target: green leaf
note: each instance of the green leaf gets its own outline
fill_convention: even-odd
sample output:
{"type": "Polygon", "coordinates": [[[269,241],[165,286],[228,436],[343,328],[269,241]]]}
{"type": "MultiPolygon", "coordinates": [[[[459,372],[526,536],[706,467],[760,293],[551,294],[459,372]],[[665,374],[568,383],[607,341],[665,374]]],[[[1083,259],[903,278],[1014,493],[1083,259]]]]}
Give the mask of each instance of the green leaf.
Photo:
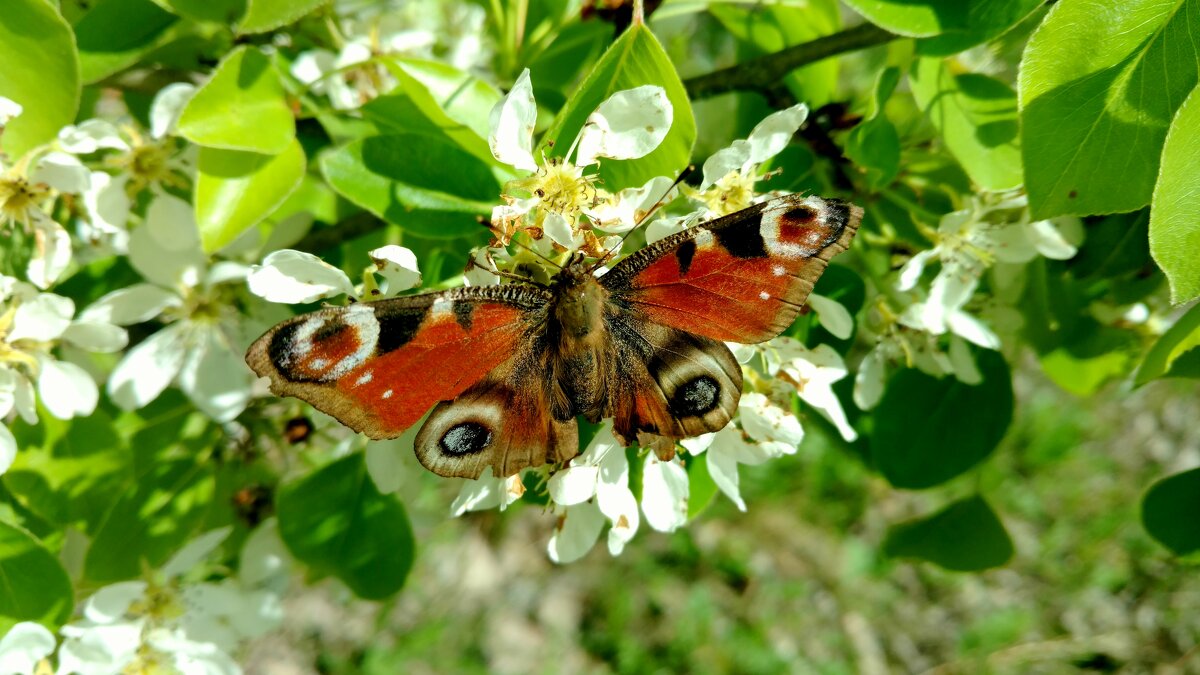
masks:
{"type": "Polygon", "coordinates": [[[919,2],[908,0],[845,0],[846,4],[872,23],[898,34],[913,37],[939,37],[918,42],[918,52],[931,55],[948,55],[987,41],[1004,33],[1041,4],[1043,0],[923,0],[919,2]]]}
{"type": "Polygon", "coordinates": [[[219,64],[210,81],[198,90],[182,112],[178,125],[180,135],[200,145],[230,150],[239,150],[274,155],[284,152],[295,138],[295,120],[285,98],[283,87],[270,59],[257,49],[243,46],[234,50],[219,64]]]}
{"type": "Polygon", "coordinates": [[[158,568],[194,533],[208,511],[215,485],[213,470],[206,461],[193,459],[150,461],[131,489],[126,490],[104,516],[93,538],[84,562],[84,576],[92,582],[103,583],[138,577],[143,571],[143,564],[158,568]]]}
{"type": "Polygon", "coordinates": [[[947,147],[975,183],[988,190],[999,191],[1019,186],[1022,181],[1021,157],[1017,142],[1018,130],[1016,94],[1007,84],[991,77],[972,73],[952,74],[945,61],[939,58],[921,58],[915,63],[910,79],[913,95],[945,142],[947,147]]]}
{"type": "Polygon", "coordinates": [[[246,0],[153,0],[159,5],[181,16],[200,22],[205,22],[225,24],[233,24],[245,12],[246,0]]]}
{"type": "Polygon", "coordinates": [[[707,465],[708,453],[688,457],[686,466],[688,474],[689,489],[688,508],[688,519],[692,520],[701,514],[714,502],[718,492],[718,487],[712,477],[707,465]]]}
{"type": "Polygon", "coordinates": [[[866,171],[868,184],[875,189],[879,189],[891,183],[899,172],[901,147],[897,130],[883,112],[886,103],[898,84],[900,72],[897,68],[889,67],[880,72],[870,102],[870,108],[862,122],[853,128],[847,136],[844,149],[845,154],[860,168],[866,171]]]}
{"type": "Polygon", "coordinates": [[[613,93],[648,84],[663,86],[673,107],[673,122],[670,130],[659,147],[644,157],[633,160],[602,160],[600,172],[606,190],[615,191],[629,187],[637,187],[657,176],[675,176],[688,164],[696,135],[695,122],[686,92],[672,63],[655,37],[645,25],[633,25],[620,36],[604,54],[578,89],[572,94],[543,139],[540,147],[550,155],[564,157],[590,114],[613,93]],[[547,145],[551,140],[556,144],[551,149],[547,145]]]}
{"type": "Polygon", "coordinates": [[[3,150],[14,160],[30,149],[54,139],[62,127],[73,122],[80,102],[80,67],[73,32],[51,4],[43,0],[4,0],[0,30],[0,94],[24,107],[23,113],[9,122],[0,138],[3,150]]]}
{"type": "Polygon", "coordinates": [[[1078,279],[1093,278],[1107,279],[1137,273],[1151,264],[1148,234],[1149,208],[1130,213],[1116,214],[1085,221],[1086,230],[1084,240],[1075,257],[1070,260],[1070,270],[1078,279]]]}
{"type": "Polygon", "coordinates": [[[987,502],[981,496],[975,495],[953,503],[929,517],[900,524],[890,528],[883,546],[885,554],[894,557],[923,559],[952,571],[977,571],[1003,565],[1010,560],[1014,552],[1013,544],[1003,525],[987,502]]]}
{"type": "MultiPolygon", "coordinates": [[[[443,114],[458,124],[467,127],[481,140],[486,139],[490,131],[490,112],[502,97],[501,92],[487,82],[477,76],[441,62],[417,59],[394,59],[388,62],[389,71],[397,75],[405,91],[419,99],[418,92],[424,92],[443,114]]],[[[422,108],[436,118],[433,111],[422,103],[422,108]]]]}
{"type": "Polygon", "coordinates": [[[330,185],[345,198],[391,223],[422,236],[448,238],[484,233],[475,217],[489,215],[498,198],[501,186],[487,165],[474,156],[435,137],[412,134],[373,137],[353,142],[321,157],[322,171],[330,185]]]}
{"type": "Polygon", "coordinates": [[[273,213],[299,185],[305,175],[306,159],[299,142],[293,140],[283,152],[275,156],[211,148],[201,148],[198,163],[198,176],[195,187],[195,210],[204,250],[210,253],[230,243],[242,233],[273,213]]]}
{"type": "Polygon", "coordinates": [[[1135,376],[1135,386],[1141,386],[1154,379],[1162,377],[1183,377],[1200,378],[1200,335],[1200,303],[1192,307],[1167,330],[1147,353],[1135,376]]]}
{"type": "Polygon", "coordinates": [[[1020,70],[1021,141],[1030,206],[1036,219],[1065,214],[1098,214],[1136,210],[1151,201],[1167,130],[1176,111],[1196,85],[1200,63],[1200,43],[1193,34],[1200,23],[1200,0],[1132,0],[1115,4],[1090,0],[1063,0],[1055,4],[1026,47],[1020,70]]]}
{"type": "Polygon", "coordinates": [[[149,0],[104,0],[91,8],[74,26],[79,52],[82,82],[89,84],[103,79],[137,62],[140,57],[161,44],[169,29],[179,21],[177,17],[149,0]]]}
{"type": "Polygon", "coordinates": [[[320,7],[327,4],[330,0],[248,0],[248,6],[242,19],[238,26],[238,31],[243,34],[268,32],[292,23],[320,7]]]}
{"type": "Polygon", "coordinates": [[[1155,188],[1150,215],[1150,242],[1152,255],[1169,279],[1173,303],[1184,303],[1200,295],[1200,192],[1197,188],[1200,183],[1200,86],[1196,86],[1179,109],[1164,142],[1158,181],[1155,188]]]}
{"type": "Polygon", "coordinates": [[[277,500],[279,529],[282,539],[296,558],[308,565],[316,576],[334,575],[360,597],[375,600],[387,598],[401,589],[412,566],[414,551],[413,535],[403,505],[392,496],[381,494],[369,477],[361,453],[355,453],[323,467],[300,480],[285,485],[280,489],[277,500]]]}
{"type": "MultiPolygon", "coordinates": [[[[752,57],[768,54],[836,32],[841,25],[837,3],[829,0],[816,0],[797,6],[778,4],[758,4],[751,6],[715,3],[707,9],[752,57]]],[[[832,100],[837,84],[839,65],[838,59],[825,59],[792,71],[784,78],[784,82],[795,98],[816,108],[832,100]]]]}
{"type": "Polygon", "coordinates": [[[989,350],[976,351],[978,367],[983,377],[982,383],[974,386],[963,384],[952,376],[935,378],[916,369],[901,370],[892,377],[875,412],[870,444],[876,468],[896,487],[910,489],[928,488],[945,482],[967,471],[990,455],[1003,436],[1012,419],[1013,397],[1010,369],[1001,354],[989,350]]]}
{"type": "Polygon", "coordinates": [[[12,626],[22,621],[35,621],[55,630],[70,618],[73,608],[73,589],[68,575],[56,557],[47,550],[27,531],[0,521],[0,624],[0,635],[7,633],[12,626]]]}
{"type": "Polygon", "coordinates": [[[428,134],[458,146],[489,165],[501,166],[492,155],[486,139],[488,132],[488,116],[493,105],[499,98],[499,93],[473,76],[440,64],[429,67],[429,62],[399,59],[385,64],[399,83],[387,95],[376,98],[363,107],[363,117],[374,123],[382,134],[428,134]],[[462,95],[461,100],[457,93],[460,88],[462,95]]]}
{"type": "Polygon", "coordinates": [[[113,426],[113,421],[104,411],[98,410],[89,417],[63,421],[44,414],[37,424],[31,425],[18,421],[11,427],[21,450],[3,479],[5,486],[21,503],[44,519],[59,526],[83,526],[84,531],[92,532],[115,498],[133,478],[132,454],[113,426]]]}
{"type": "Polygon", "coordinates": [[[1153,537],[1176,554],[1182,556],[1200,551],[1200,503],[1200,467],[1166,477],[1154,484],[1147,492],[1142,501],[1142,520],[1144,528],[1153,537]]]}

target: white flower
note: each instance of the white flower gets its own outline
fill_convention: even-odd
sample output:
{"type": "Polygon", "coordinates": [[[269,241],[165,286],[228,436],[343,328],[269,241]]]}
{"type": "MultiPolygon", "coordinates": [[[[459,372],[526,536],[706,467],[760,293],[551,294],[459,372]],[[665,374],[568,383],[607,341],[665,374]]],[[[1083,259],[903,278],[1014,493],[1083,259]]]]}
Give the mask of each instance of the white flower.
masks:
{"type": "Polygon", "coordinates": [[[730,424],[718,432],[691,439],[686,439],[680,443],[693,455],[707,453],[708,472],[717,486],[743,512],[747,506],[740,494],[738,464],[757,465],[775,458],[795,453],[804,433],[799,421],[791,412],[777,405],[766,396],[755,391],[743,394],[739,404],[739,422],[742,429],[730,424]]]}
{"type": "Polygon", "coordinates": [[[559,516],[559,523],[547,546],[547,552],[552,561],[562,564],[573,562],[581,558],[592,549],[603,527],[605,519],[597,506],[591,501],[563,508],[559,516]]]}
{"type": "Polygon", "coordinates": [[[524,227],[538,228],[563,249],[575,250],[589,243],[578,219],[587,213],[595,223],[604,223],[606,232],[627,231],[634,223],[615,220],[634,214],[656,183],[619,196],[602,194],[595,185],[597,175],[584,173],[585,168],[595,165],[603,158],[632,159],[644,156],[658,147],[670,129],[673,119],[673,109],[663,88],[647,85],[614,93],[591,114],[562,158],[551,158],[540,164],[533,155],[533,137],[538,113],[527,68],[520,75],[510,91],[491,111],[489,145],[495,158],[522,172],[534,172],[530,176],[512,181],[505,188],[505,205],[494,210],[492,224],[505,244],[512,233],[524,227]]]}
{"type": "Polygon", "coordinates": [[[143,580],[121,582],[103,587],[83,603],[82,619],[62,627],[64,640],[59,652],[59,673],[104,674],[116,672],[155,672],[159,669],[171,669],[183,673],[238,673],[242,671],[227,654],[245,641],[269,631],[283,619],[279,599],[273,592],[257,589],[234,578],[218,583],[183,583],[183,578],[221,545],[232,529],[227,527],[205,533],[188,544],[160,569],[143,580]]]}
{"type": "MultiPolygon", "coordinates": [[[[40,624],[32,622],[18,622],[0,640],[0,675],[23,675],[34,673],[37,665],[53,653],[56,643],[54,635],[46,628],[40,624]]],[[[7,99],[0,99],[1,104],[7,99]]]]}
{"type": "Polygon", "coordinates": [[[659,176],[651,179],[640,187],[624,189],[615,194],[603,193],[601,202],[593,207],[585,207],[583,211],[597,229],[613,234],[620,234],[628,231],[638,224],[656,203],[669,201],[671,196],[668,192],[674,182],[671,178],[659,176]]]}
{"type": "Polygon", "coordinates": [[[131,124],[117,125],[104,119],[91,119],[60,130],[56,145],[67,153],[84,156],[106,151],[113,151],[105,159],[105,166],[117,166],[121,171],[114,175],[102,170],[91,171],[86,189],[80,191],[87,216],[80,221],[78,235],[97,250],[92,254],[125,253],[127,246],[127,227],[133,204],[129,196],[149,186],[154,192],[156,200],[164,186],[187,187],[192,165],[187,156],[188,150],[181,151],[172,136],[183,108],[194,94],[195,86],[187,83],[173,83],[159,91],[152,102],[149,113],[151,126],[149,137],[131,124]]]}
{"type": "MultiPolygon", "coordinates": [[[[610,555],[619,555],[636,533],[639,525],[638,503],[628,485],[629,465],[625,455],[625,448],[614,436],[610,425],[606,425],[597,432],[584,453],[572,460],[568,466],[550,478],[548,488],[551,499],[557,504],[568,507],[592,501],[611,524],[608,541],[610,555]]],[[[552,549],[563,552],[563,545],[552,543],[552,549]]]]}
{"type": "Polygon", "coordinates": [[[754,128],[745,140],[736,140],[728,147],[713,153],[703,165],[703,180],[694,198],[706,205],[710,217],[730,214],[748,207],[759,199],[755,195],[755,183],[760,179],[759,172],[761,165],[784,149],[807,117],[808,109],[803,103],[768,115],[754,128]]]}
{"type": "MultiPolygon", "coordinates": [[[[287,304],[302,304],[343,294],[356,297],[364,294],[352,284],[347,274],[311,254],[288,249],[268,253],[261,265],[252,265],[246,279],[251,292],[269,301],[287,304]]],[[[415,255],[411,250],[399,246],[389,245],[368,252],[373,264],[369,271],[381,275],[386,281],[386,292],[392,294],[409,289],[419,284],[421,279],[415,255]]]]}
{"type": "Polygon", "coordinates": [[[163,193],[151,205],[144,223],[130,234],[129,262],[149,281],[105,294],[83,316],[129,326],[156,317],[168,324],[130,350],[114,369],[107,384],[108,394],[122,409],[138,409],[156,398],[173,381],[202,412],[223,423],[239,415],[249,400],[253,375],[244,363],[240,347],[230,336],[237,335],[242,318],[230,304],[231,282],[242,282],[247,270],[239,264],[224,262],[208,267],[190,207],[184,201],[163,193]]]}
{"type": "Polygon", "coordinates": [[[785,381],[794,387],[801,400],[814,408],[836,427],[846,441],[857,440],[857,433],[850,425],[840,402],[832,388],[832,384],[846,377],[848,371],[840,355],[828,345],[819,345],[811,350],[792,338],[784,336],[773,339],[764,345],[763,349],[768,374],[785,381]]]}
{"type": "Polygon", "coordinates": [[[491,467],[488,467],[478,479],[464,481],[459,494],[451,505],[451,516],[458,517],[470,511],[478,511],[498,507],[502,511],[522,496],[526,490],[519,473],[505,478],[496,478],[491,475],[491,467]]]}
{"type": "Polygon", "coordinates": [[[34,159],[34,153],[28,154],[10,168],[0,162],[0,228],[19,226],[32,237],[33,250],[26,272],[27,279],[39,288],[49,288],[70,264],[72,251],[70,238],[62,226],[51,218],[42,208],[59,194],[79,193],[89,188],[90,175],[86,168],[75,158],[65,153],[50,152],[34,159]]]}
{"type": "MultiPolygon", "coordinates": [[[[107,353],[119,351],[127,342],[126,332],[110,322],[87,317],[85,313],[75,320],[75,303],[68,298],[48,293],[40,293],[31,286],[6,277],[0,277],[0,418],[4,418],[14,409],[30,424],[36,423],[37,416],[33,393],[35,381],[43,404],[53,416],[64,419],[91,414],[97,405],[98,389],[92,377],[80,365],[55,359],[51,351],[59,344],[69,344],[91,352],[107,353]]],[[[0,466],[6,469],[10,461],[11,435],[6,430],[0,437],[0,466]]]]}
{"type": "Polygon", "coordinates": [[[643,478],[641,508],[650,527],[661,532],[671,532],[686,524],[688,516],[689,478],[678,457],[668,461],[662,461],[652,452],[647,454],[643,470],[643,478]]]}

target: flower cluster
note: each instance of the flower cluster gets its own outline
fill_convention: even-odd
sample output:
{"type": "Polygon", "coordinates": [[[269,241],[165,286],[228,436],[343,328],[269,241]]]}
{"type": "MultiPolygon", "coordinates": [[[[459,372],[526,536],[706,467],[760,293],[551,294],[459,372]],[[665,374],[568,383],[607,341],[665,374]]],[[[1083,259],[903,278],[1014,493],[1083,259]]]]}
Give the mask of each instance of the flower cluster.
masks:
{"type": "Polygon", "coordinates": [[[62,675],[108,675],[119,672],[136,673],[176,672],[186,675],[239,675],[242,671],[230,654],[247,641],[272,630],[283,618],[277,582],[287,559],[274,527],[268,525],[258,529],[243,548],[240,575],[217,582],[195,581],[200,571],[210,568],[203,563],[227,538],[232,528],[222,528],[198,536],[157,570],[147,573],[146,579],[116,583],[99,589],[83,602],[81,618],[60,628],[61,646],[53,633],[38,623],[20,622],[0,641],[0,673],[58,673],[62,675]],[[55,654],[57,645],[57,671],[51,671],[47,660],[55,654]]]}

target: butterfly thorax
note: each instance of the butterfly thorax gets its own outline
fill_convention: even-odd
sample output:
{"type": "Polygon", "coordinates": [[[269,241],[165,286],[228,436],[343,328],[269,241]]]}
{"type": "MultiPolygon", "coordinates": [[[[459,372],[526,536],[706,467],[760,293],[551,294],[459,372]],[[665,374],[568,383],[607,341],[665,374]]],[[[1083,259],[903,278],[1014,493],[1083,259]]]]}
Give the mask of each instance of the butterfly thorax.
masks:
{"type": "Polygon", "coordinates": [[[553,316],[559,333],[560,345],[568,351],[574,351],[570,342],[587,340],[591,335],[594,340],[603,324],[603,311],[607,293],[583,264],[576,264],[568,267],[558,274],[551,289],[553,294],[553,316]]]}

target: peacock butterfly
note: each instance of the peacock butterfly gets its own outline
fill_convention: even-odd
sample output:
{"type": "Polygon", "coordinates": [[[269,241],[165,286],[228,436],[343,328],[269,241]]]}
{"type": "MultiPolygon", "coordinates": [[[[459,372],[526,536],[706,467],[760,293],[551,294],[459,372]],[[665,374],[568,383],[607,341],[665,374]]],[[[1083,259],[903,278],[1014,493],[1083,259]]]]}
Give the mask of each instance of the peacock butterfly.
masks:
{"type": "Polygon", "coordinates": [[[578,454],[577,415],[594,422],[611,416],[617,437],[627,443],[692,437],[724,428],[736,411],[742,388],[741,368],[724,342],[757,343],[776,337],[791,325],[831,257],[848,248],[863,215],[860,208],[840,200],[790,194],[663,238],[628,256],[598,277],[579,255],[545,286],[526,282],[459,288],[324,309],[284,321],[256,340],[245,357],[253,371],[270,379],[273,392],[302,399],[373,439],[395,438],[434,408],[415,438],[416,455],[425,468],[443,476],[476,478],[490,465],[495,476],[509,476],[527,467],[565,462],[578,454]]]}

